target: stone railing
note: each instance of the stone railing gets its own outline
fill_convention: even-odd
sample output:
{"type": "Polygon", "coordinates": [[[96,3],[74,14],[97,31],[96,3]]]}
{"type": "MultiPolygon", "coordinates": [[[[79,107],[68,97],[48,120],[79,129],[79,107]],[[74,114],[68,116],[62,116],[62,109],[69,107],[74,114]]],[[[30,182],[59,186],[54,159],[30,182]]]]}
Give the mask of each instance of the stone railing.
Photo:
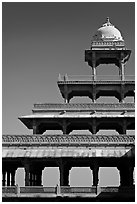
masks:
{"type": "Polygon", "coordinates": [[[49,194],[50,193],[54,193],[52,194],[56,193],[56,187],[46,187],[36,186],[30,187],[32,186],[27,186],[25,187],[20,187],[20,193],[24,193],[22,194],[27,193],[48,193],[49,194]]]}
{"type": "Polygon", "coordinates": [[[123,81],[121,81],[121,79],[119,75],[96,75],[96,80],[92,81],[93,77],[92,75],[66,75],[68,74],[64,75],[65,76],[59,74],[58,79],[58,83],[66,83],[73,82],[78,83],[82,82],[87,83],[85,82],[96,83],[102,83],[100,82],[105,83],[105,82],[110,83],[135,83],[135,76],[133,75],[125,75],[125,80],[123,81]]]}
{"type": "Polygon", "coordinates": [[[121,44],[124,48],[125,44],[124,41],[115,41],[114,43],[113,39],[115,38],[110,38],[109,40],[105,41],[99,41],[93,40],[91,43],[91,45],[108,45],[106,46],[113,45],[111,46],[117,45],[115,46],[120,45],[121,47],[121,44]]]}
{"type": "Polygon", "coordinates": [[[97,187],[92,186],[94,187],[74,187],[62,186],[61,189],[61,193],[64,194],[94,194],[95,193],[96,195],[97,187]]]}
{"type": "Polygon", "coordinates": [[[28,193],[30,197],[45,196],[64,196],[68,195],[69,196],[84,196],[82,195],[89,196],[93,196],[98,195],[101,193],[135,193],[135,186],[127,187],[100,187],[96,186],[88,187],[79,187],[61,186],[51,187],[33,186],[27,186],[23,187],[15,186],[5,186],[3,187],[2,188],[2,196],[5,197],[13,197],[11,196],[23,197],[27,196],[28,193]]]}
{"type": "Polygon", "coordinates": [[[102,103],[79,103],[81,104],[75,103],[57,104],[53,103],[36,103],[38,104],[34,104],[34,110],[33,108],[34,113],[37,109],[40,109],[50,111],[104,111],[102,110],[109,111],[134,111],[135,109],[135,103],[108,103],[110,104],[102,103]]]}
{"type": "Polygon", "coordinates": [[[110,136],[102,135],[3,135],[2,138],[2,145],[5,146],[18,146],[23,145],[31,146],[29,145],[43,146],[84,146],[104,145],[117,145],[115,146],[122,145],[134,145],[135,140],[135,136],[133,135],[108,135],[110,136]]]}
{"type": "Polygon", "coordinates": [[[104,193],[110,192],[110,193],[114,192],[118,192],[119,191],[119,187],[100,187],[100,192],[106,192],[104,193]]]}
{"type": "Polygon", "coordinates": [[[7,187],[3,186],[2,189],[2,194],[17,194],[17,188],[19,187],[15,186],[5,186],[7,187]]]}

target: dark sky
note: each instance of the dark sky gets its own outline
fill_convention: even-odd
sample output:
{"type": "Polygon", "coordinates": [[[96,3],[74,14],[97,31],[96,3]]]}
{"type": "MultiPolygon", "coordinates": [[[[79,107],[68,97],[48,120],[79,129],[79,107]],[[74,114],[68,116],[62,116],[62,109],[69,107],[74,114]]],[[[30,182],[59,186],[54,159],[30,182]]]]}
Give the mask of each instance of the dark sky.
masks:
{"type": "MultiPolygon", "coordinates": [[[[122,32],[127,48],[132,50],[132,54],[130,59],[126,66],[125,72],[128,76],[134,74],[134,60],[135,38],[135,16],[134,3],[101,3],[97,2],[83,3],[58,3],[60,2],[52,3],[40,3],[30,2],[32,3],[20,2],[3,2],[2,17],[2,31],[3,37],[2,42],[3,48],[2,52],[3,76],[3,130],[3,134],[19,134],[32,133],[18,120],[18,116],[31,114],[31,110],[35,102],[63,102],[57,84],[58,74],[79,75],[90,75],[91,71],[87,64],[84,61],[84,50],[90,48],[91,38],[99,27],[105,22],[107,16],[109,16],[111,23],[115,25],[122,32]]],[[[118,68],[111,67],[107,66],[107,67],[96,69],[101,74],[118,74],[118,68]]]]}
{"type": "MultiPolygon", "coordinates": [[[[91,71],[87,64],[84,61],[84,50],[90,48],[91,38],[99,27],[103,24],[108,16],[110,17],[110,21],[122,32],[127,48],[132,50],[132,54],[125,68],[126,75],[134,75],[134,69],[135,65],[134,61],[135,47],[135,12],[134,3],[96,3],[91,2],[89,3],[45,3],[14,3],[4,2],[2,10],[2,64],[3,66],[2,81],[3,97],[2,95],[3,125],[3,134],[30,134],[33,132],[29,130],[17,119],[21,115],[26,115],[30,114],[34,103],[39,102],[48,103],[52,102],[53,103],[63,102],[59,91],[57,85],[58,74],[79,75],[90,75],[91,71]]],[[[100,185],[107,185],[111,183],[114,185],[118,184],[117,170],[114,169],[110,171],[107,170],[100,172],[102,180],[100,181],[100,185]]],[[[89,179],[91,174],[89,169],[80,174],[74,170],[71,177],[73,186],[76,183],[82,185],[90,185],[91,181],[89,179]],[[82,183],[81,182],[80,178],[83,178],[82,183]]],[[[118,74],[118,69],[113,66],[105,66],[97,68],[97,73],[105,75],[109,74],[113,75],[118,74]]],[[[45,171],[47,176],[46,179],[47,185],[52,185],[53,179],[57,170],[54,168],[45,171]]],[[[18,171],[17,181],[21,186],[23,181],[22,173],[18,171]]],[[[57,184],[55,180],[53,184],[57,184]]]]}

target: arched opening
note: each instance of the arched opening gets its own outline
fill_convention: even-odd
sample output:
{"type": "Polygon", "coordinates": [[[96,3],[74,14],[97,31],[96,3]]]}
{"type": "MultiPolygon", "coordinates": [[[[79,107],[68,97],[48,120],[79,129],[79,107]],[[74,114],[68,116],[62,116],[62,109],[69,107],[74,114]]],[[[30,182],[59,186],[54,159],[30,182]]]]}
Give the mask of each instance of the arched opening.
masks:
{"type": "Polygon", "coordinates": [[[102,130],[104,129],[100,130],[97,132],[97,135],[107,135],[105,136],[110,135],[119,135],[119,133],[115,130],[102,130]]]}
{"type": "Polygon", "coordinates": [[[128,135],[135,135],[135,130],[127,130],[126,133],[128,135]]]}
{"type": "Polygon", "coordinates": [[[91,132],[88,130],[74,130],[69,134],[72,135],[91,135],[91,132]]]}
{"type": "Polygon", "coordinates": [[[113,80],[111,81],[115,80],[119,80],[119,68],[114,64],[107,64],[109,65],[105,64],[103,64],[99,65],[96,69],[96,74],[97,80],[113,80]]]}
{"type": "Polygon", "coordinates": [[[87,96],[81,96],[83,97],[78,96],[80,97],[76,96],[74,97],[69,101],[72,103],[90,103],[93,101],[88,97],[90,96],[85,97],[87,96]]]}
{"type": "Polygon", "coordinates": [[[119,103],[119,101],[116,97],[112,96],[106,97],[108,96],[101,96],[95,101],[98,103],[108,103],[106,104],[111,103],[119,103]]]}
{"type": "Polygon", "coordinates": [[[124,100],[125,103],[134,103],[135,101],[134,102],[134,97],[128,96],[126,96],[124,100]]]}
{"type": "Polygon", "coordinates": [[[57,185],[58,184],[59,186],[59,180],[60,176],[58,175],[60,175],[59,171],[59,167],[45,167],[43,171],[42,172],[42,185],[45,186],[52,186],[52,187],[57,185]]]}
{"type": "Polygon", "coordinates": [[[68,125],[67,128],[68,132],[70,133],[75,130],[78,131],[76,130],[81,131],[85,130],[86,131],[87,130],[88,132],[88,130],[92,132],[92,128],[88,122],[84,121],[78,121],[76,122],[70,122],[72,123],[68,125]]]}
{"type": "Polygon", "coordinates": [[[105,187],[106,186],[119,186],[120,184],[120,178],[118,169],[115,167],[100,167],[99,170],[99,186],[105,187]]]}
{"type": "Polygon", "coordinates": [[[90,168],[91,167],[72,167],[71,172],[70,170],[69,181],[70,186],[77,187],[75,186],[79,186],[83,187],[85,186],[89,187],[87,186],[92,186],[92,172],[90,168]]]}
{"type": "Polygon", "coordinates": [[[99,122],[101,123],[97,126],[97,132],[100,130],[107,130],[107,131],[111,130],[115,130],[117,133],[122,134],[122,127],[119,123],[109,120],[111,121],[105,121],[105,118],[103,122],[99,122]]]}
{"type": "Polygon", "coordinates": [[[46,130],[52,130],[56,131],[57,130],[61,130],[62,128],[60,124],[56,122],[53,122],[53,123],[49,121],[50,122],[41,123],[39,124],[38,129],[39,134],[43,134],[44,133],[48,131],[46,130]]]}
{"type": "Polygon", "coordinates": [[[19,184],[18,185],[23,187],[24,185],[25,187],[25,169],[23,168],[19,168],[16,170],[15,179],[15,184],[19,184]]]}
{"type": "Polygon", "coordinates": [[[62,135],[63,134],[62,130],[48,130],[44,132],[43,135],[62,135]]]}

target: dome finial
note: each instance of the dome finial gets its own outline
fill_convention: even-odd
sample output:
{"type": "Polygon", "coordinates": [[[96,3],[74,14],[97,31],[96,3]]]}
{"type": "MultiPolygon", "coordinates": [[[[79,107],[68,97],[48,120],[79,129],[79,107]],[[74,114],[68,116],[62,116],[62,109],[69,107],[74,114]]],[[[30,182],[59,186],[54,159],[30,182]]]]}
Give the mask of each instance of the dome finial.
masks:
{"type": "Polygon", "coordinates": [[[109,18],[110,17],[107,17],[106,22],[106,23],[110,23],[109,18]]]}
{"type": "Polygon", "coordinates": [[[109,18],[108,16],[106,19],[106,23],[103,25],[108,26],[114,26],[110,23],[109,18]]]}

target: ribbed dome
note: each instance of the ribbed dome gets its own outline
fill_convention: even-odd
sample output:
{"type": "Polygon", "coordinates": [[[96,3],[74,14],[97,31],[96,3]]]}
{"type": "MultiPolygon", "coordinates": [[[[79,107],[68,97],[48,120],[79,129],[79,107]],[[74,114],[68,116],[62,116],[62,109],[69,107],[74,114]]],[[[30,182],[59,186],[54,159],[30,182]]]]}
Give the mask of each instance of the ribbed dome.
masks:
{"type": "Polygon", "coordinates": [[[96,41],[105,40],[103,41],[107,40],[122,41],[123,41],[123,38],[119,30],[113,25],[109,22],[109,18],[108,17],[106,23],[101,26],[97,31],[95,35],[93,37],[93,41],[96,41]]]}

